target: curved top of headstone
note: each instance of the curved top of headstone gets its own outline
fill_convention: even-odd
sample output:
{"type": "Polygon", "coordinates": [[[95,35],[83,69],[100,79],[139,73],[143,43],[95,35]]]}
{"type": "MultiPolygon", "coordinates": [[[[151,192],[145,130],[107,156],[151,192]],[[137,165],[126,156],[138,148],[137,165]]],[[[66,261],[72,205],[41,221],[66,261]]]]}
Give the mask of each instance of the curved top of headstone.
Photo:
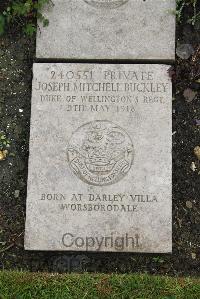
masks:
{"type": "Polygon", "coordinates": [[[116,8],[124,4],[130,0],[83,0],[87,3],[95,7],[100,8],[116,8]]]}

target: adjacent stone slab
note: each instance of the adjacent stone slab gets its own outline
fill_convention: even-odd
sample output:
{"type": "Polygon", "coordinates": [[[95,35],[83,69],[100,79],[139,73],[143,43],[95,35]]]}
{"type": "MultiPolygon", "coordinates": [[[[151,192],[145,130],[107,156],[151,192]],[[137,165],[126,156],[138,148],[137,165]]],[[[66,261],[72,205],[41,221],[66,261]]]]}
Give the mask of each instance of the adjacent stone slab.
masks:
{"type": "Polygon", "coordinates": [[[46,8],[44,15],[48,18],[50,22],[49,26],[45,27],[41,25],[37,35],[37,58],[76,59],[164,59],[173,60],[175,56],[175,16],[172,11],[175,11],[175,0],[89,0],[55,0],[54,7],[46,8]]]}
{"type": "Polygon", "coordinates": [[[167,71],[169,66],[165,65],[119,64],[44,64],[34,64],[30,142],[29,172],[28,177],[26,227],[25,248],[31,250],[51,250],[147,252],[171,252],[171,105],[172,99],[171,82],[167,71]]]}

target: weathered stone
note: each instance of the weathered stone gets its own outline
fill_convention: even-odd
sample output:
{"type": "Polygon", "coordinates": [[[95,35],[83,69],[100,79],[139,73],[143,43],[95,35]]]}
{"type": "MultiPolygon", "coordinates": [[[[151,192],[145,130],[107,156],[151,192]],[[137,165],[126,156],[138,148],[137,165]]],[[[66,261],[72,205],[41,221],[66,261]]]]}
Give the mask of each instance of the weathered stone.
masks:
{"type": "Polygon", "coordinates": [[[176,52],[177,56],[181,58],[182,59],[187,59],[194,53],[194,49],[192,45],[190,44],[184,44],[178,43],[177,45],[176,52]]]}
{"type": "Polygon", "coordinates": [[[139,252],[171,252],[171,104],[172,98],[171,83],[168,73],[169,66],[165,65],[95,64],[48,64],[34,64],[30,144],[25,249],[32,250],[73,250],[139,252]]]}
{"type": "Polygon", "coordinates": [[[186,207],[190,209],[192,209],[193,205],[191,201],[186,201],[186,207]]]}
{"type": "Polygon", "coordinates": [[[196,146],[194,149],[194,153],[195,155],[198,159],[199,161],[200,159],[200,146],[196,146]]]}
{"type": "Polygon", "coordinates": [[[189,103],[193,101],[196,97],[198,93],[198,92],[191,90],[193,89],[188,88],[186,89],[185,89],[183,93],[185,100],[189,103]]]}
{"type": "Polygon", "coordinates": [[[20,190],[15,190],[14,195],[15,198],[18,198],[20,194],[20,190]]]}
{"type": "Polygon", "coordinates": [[[175,0],[150,0],[146,1],[140,0],[114,0],[110,1],[94,0],[58,0],[54,2],[54,6],[46,8],[44,15],[49,19],[50,23],[46,28],[39,24],[40,28],[37,35],[37,58],[74,59],[165,59],[173,60],[175,55],[175,16],[172,11],[175,11],[175,0]]]}

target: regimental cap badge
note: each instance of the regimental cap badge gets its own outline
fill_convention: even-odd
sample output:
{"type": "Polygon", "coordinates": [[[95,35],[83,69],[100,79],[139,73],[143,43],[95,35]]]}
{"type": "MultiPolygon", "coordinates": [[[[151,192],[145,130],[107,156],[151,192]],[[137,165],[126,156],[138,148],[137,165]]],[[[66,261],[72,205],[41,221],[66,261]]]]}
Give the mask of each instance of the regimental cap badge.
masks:
{"type": "Polygon", "coordinates": [[[68,151],[68,160],[70,168],[76,176],[84,182],[93,185],[98,185],[100,186],[113,184],[121,180],[129,171],[133,163],[134,153],[133,144],[130,137],[126,131],[118,125],[106,120],[97,120],[84,124],[80,127],[72,134],[67,151],[68,151]]]}

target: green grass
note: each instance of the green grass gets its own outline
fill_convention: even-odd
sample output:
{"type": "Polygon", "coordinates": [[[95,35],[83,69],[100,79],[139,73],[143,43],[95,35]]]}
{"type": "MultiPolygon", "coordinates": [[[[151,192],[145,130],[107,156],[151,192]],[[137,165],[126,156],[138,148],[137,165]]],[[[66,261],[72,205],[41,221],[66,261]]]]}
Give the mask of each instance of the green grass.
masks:
{"type": "Polygon", "coordinates": [[[2,271],[0,274],[0,298],[4,299],[78,299],[89,298],[94,299],[101,298],[130,299],[128,298],[147,299],[200,299],[200,279],[182,278],[175,278],[149,275],[131,274],[122,275],[114,274],[109,275],[103,274],[63,274],[65,275],[58,274],[15,272],[2,271]]]}

